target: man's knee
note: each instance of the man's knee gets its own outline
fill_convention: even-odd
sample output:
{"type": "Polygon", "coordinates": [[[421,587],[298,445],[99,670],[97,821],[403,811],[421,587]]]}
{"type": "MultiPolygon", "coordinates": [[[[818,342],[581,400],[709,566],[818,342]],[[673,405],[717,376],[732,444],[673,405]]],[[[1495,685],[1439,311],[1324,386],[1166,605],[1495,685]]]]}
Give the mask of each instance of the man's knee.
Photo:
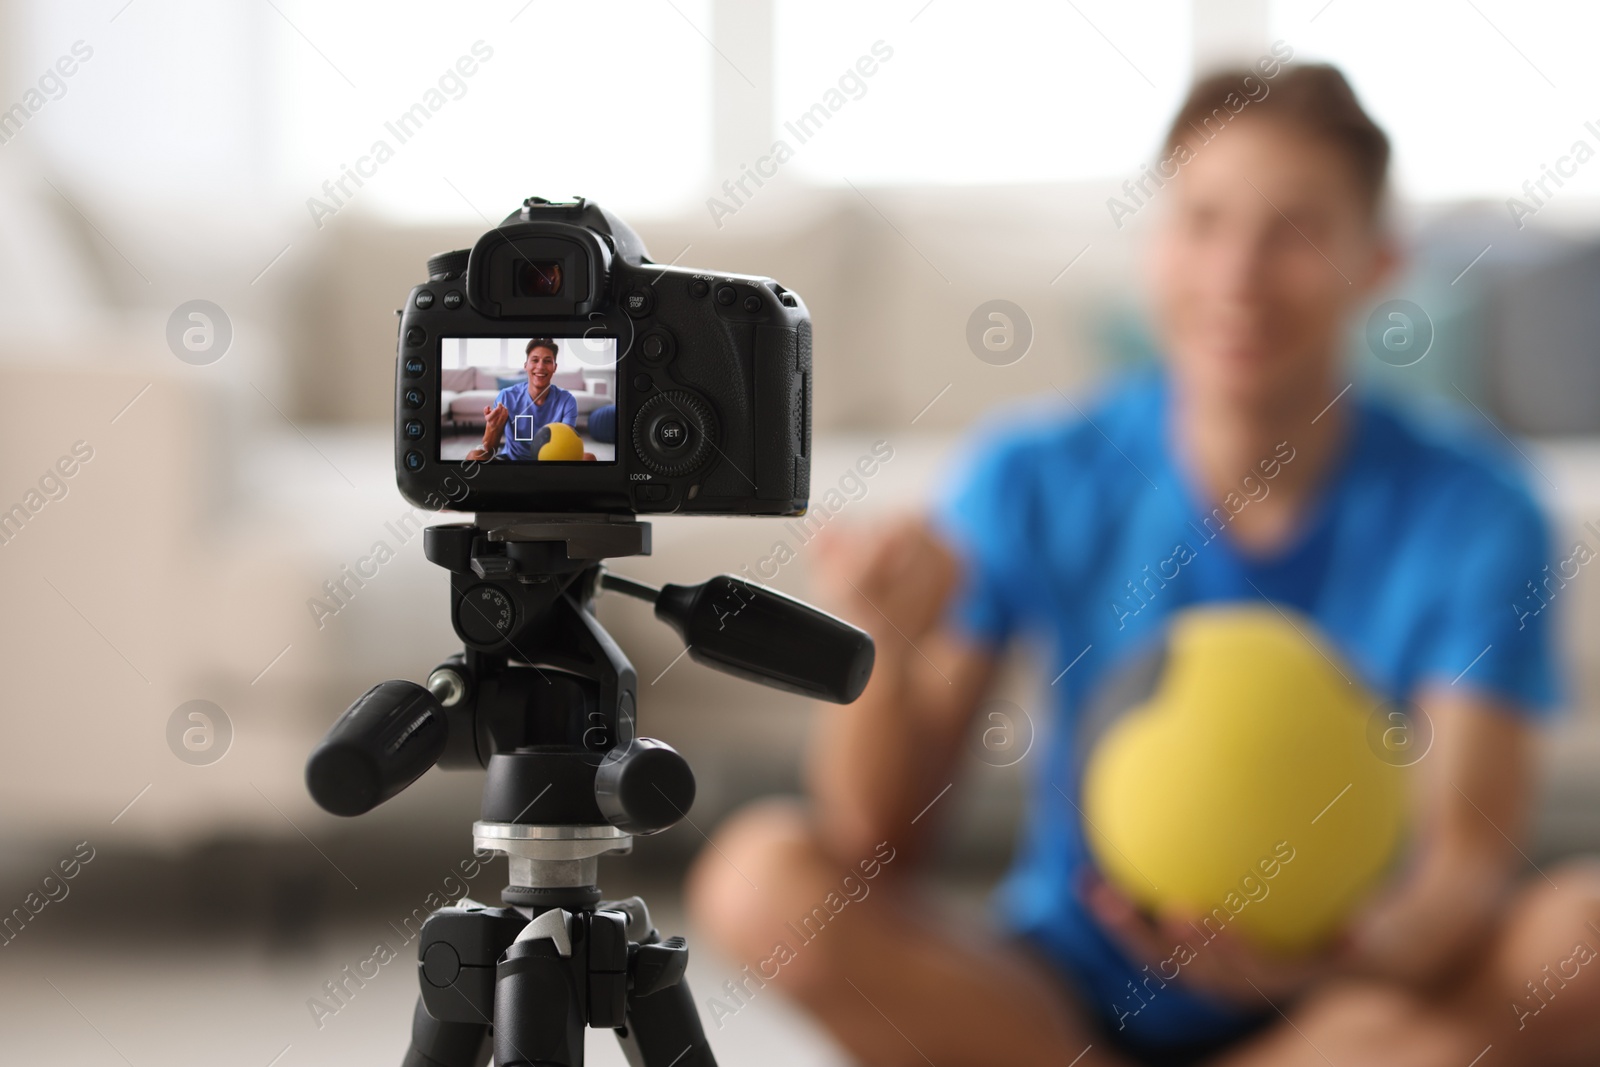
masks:
{"type": "Polygon", "coordinates": [[[1491,1037],[1480,1009],[1472,1015],[1456,1013],[1427,996],[1391,983],[1354,979],[1330,981],[1306,995],[1293,1010],[1289,1025],[1274,1028],[1256,1041],[1244,1062],[1269,1062],[1263,1054],[1266,1050],[1300,1048],[1307,1042],[1326,1060],[1341,1063],[1366,1063],[1469,1064],[1491,1037]]]}
{"type": "Polygon", "coordinates": [[[1580,940],[1594,951],[1600,951],[1600,941],[1596,937],[1600,923],[1600,861],[1587,859],[1570,861],[1548,870],[1547,876],[1531,882],[1513,910],[1509,927],[1509,949],[1516,954],[1547,954],[1553,949],[1564,947],[1571,950],[1580,940]]]}
{"type": "Polygon", "coordinates": [[[868,885],[871,876],[838,861],[821,843],[805,810],[795,801],[769,800],[750,805],[727,820],[697,858],[688,878],[687,896],[692,924],[706,934],[730,963],[751,965],[770,978],[780,972],[779,983],[789,996],[808,1002],[816,992],[838,991],[843,976],[862,963],[862,956],[892,952],[899,934],[900,899],[885,882],[868,885]]]}
{"type": "Polygon", "coordinates": [[[1580,925],[1590,933],[1594,933],[1593,926],[1600,926],[1600,858],[1584,858],[1564,862],[1551,872],[1551,877],[1558,888],[1551,891],[1551,895],[1565,898],[1558,910],[1565,913],[1567,921],[1576,927],[1580,925]]]}
{"type": "Polygon", "coordinates": [[[755,803],[732,815],[716,832],[691,867],[686,889],[690,917],[697,929],[704,931],[724,954],[736,960],[766,956],[791,912],[808,907],[810,890],[826,865],[803,808],[795,801],[769,800],[755,803]]]}
{"type": "Polygon", "coordinates": [[[1585,972],[1600,972],[1600,862],[1584,860],[1567,862],[1548,871],[1548,876],[1531,884],[1520,899],[1508,926],[1501,964],[1522,987],[1534,992],[1549,984],[1555,991],[1576,993],[1567,999],[1586,1002],[1585,1015],[1600,1007],[1600,973],[1591,976],[1585,972]]]}

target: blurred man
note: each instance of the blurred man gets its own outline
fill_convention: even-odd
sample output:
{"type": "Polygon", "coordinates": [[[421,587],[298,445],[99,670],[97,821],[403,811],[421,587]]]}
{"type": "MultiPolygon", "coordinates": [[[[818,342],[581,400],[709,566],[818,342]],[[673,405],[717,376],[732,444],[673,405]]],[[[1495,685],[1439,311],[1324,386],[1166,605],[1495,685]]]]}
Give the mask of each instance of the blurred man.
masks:
{"type": "Polygon", "coordinates": [[[699,859],[689,885],[695,918],[731,960],[762,961],[861,859],[888,843],[895,855],[868,897],[794,951],[774,980],[863,1063],[1080,1067],[1126,1064],[1485,1066],[1600,1063],[1600,968],[1572,962],[1600,947],[1600,877],[1575,865],[1533,876],[1519,846],[1529,811],[1532,719],[1556,700],[1546,615],[1513,611],[1548,559],[1547,528],[1513,464],[1490,442],[1428,430],[1350,386],[1341,358],[1345,328],[1392,276],[1397,255],[1382,220],[1389,144],[1332,67],[1277,70],[1267,93],[1256,71],[1225,72],[1197,84],[1173,124],[1163,155],[1176,171],[1160,188],[1147,278],[1165,358],[1163,369],[1120,383],[1080,416],[988,429],[968,450],[976,457],[932,517],[832,539],[818,552],[819,577],[842,614],[874,630],[879,662],[865,695],[853,706],[825,709],[810,759],[809,806],[769,803],[736,815],[699,859]],[[1336,946],[1311,959],[1273,959],[1225,930],[1137,1015],[1116,1008],[1186,933],[1145,915],[1097,878],[1075,804],[1074,721],[1097,686],[1187,606],[1264,599],[1311,617],[1382,695],[1421,707],[1436,737],[1418,768],[1417,834],[1402,874],[1352,920],[1336,946]],[[1032,775],[1026,831],[999,900],[997,933],[944,923],[917,892],[914,868],[1005,647],[1019,635],[1040,639],[1050,651],[1045,690],[1056,703],[1027,765],[1032,775]],[[1272,490],[1233,504],[1266,462],[1272,490]],[[1180,542],[1195,548],[1165,567],[1180,542]]]}
{"type": "Polygon", "coordinates": [[[541,429],[553,422],[564,422],[576,429],[578,413],[576,398],[568,391],[553,384],[558,355],[556,342],[552,338],[536,337],[527,342],[524,369],[527,380],[499,391],[494,406],[485,407],[486,424],[481,446],[468,452],[465,458],[470,461],[494,458],[528,462],[537,458],[532,445],[541,429]],[[509,423],[511,434],[505,433],[509,423]]]}

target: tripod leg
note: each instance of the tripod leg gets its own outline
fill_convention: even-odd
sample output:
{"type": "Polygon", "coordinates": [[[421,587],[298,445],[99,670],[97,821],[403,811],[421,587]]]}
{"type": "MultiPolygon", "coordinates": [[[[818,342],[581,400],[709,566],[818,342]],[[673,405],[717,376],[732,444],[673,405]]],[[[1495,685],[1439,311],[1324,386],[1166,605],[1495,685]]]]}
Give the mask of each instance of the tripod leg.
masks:
{"type": "Polygon", "coordinates": [[[494,995],[494,1050],[496,1067],[583,1067],[586,1019],[585,1000],[587,943],[572,938],[572,917],[562,909],[551,909],[538,915],[508,947],[497,965],[494,995]]]}
{"type": "Polygon", "coordinates": [[[413,1016],[413,1042],[402,1067],[482,1067],[488,1060],[487,1038],[493,1015],[493,989],[496,959],[527,922],[525,916],[511,908],[488,908],[464,898],[459,904],[434,911],[423,925],[418,940],[419,978],[422,993],[413,1016]]]}
{"type": "Polygon", "coordinates": [[[630,993],[627,1004],[627,1026],[616,1032],[631,1067],[716,1067],[716,1061],[705,1035],[686,979],[646,996],[636,998],[630,993]]]}
{"type": "Polygon", "coordinates": [[[640,949],[625,1005],[625,1026],[614,1030],[630,1067],[716,1067],[715,1058],[705,1037],[687,980],[681,977],[688,956],[681,937],[664,942],[653,924],[644,900],[636,896],[623,900],[600,903],[600,909],[626,914],[628,935],[640,949]],[[653,975],[642,974],[644,955],[657,952],[657,964],[668,970],[656,970],[653,975]],[[657,950],[671,947],[670,955],[678,957],[669,967],[657,950]],[[672,975],[665,986],[660,985],[666,973],[672,975]]]}
{"type": "Polygon", "coordinates": [[[414,1010],[411,1046],[401,1067],[483,1067],[487,1064],[490,1048],[487,1040],[489,1029],[488,1025],[453,1022],[442,1022],[429,1016],[420,997],[414,1010]]]}

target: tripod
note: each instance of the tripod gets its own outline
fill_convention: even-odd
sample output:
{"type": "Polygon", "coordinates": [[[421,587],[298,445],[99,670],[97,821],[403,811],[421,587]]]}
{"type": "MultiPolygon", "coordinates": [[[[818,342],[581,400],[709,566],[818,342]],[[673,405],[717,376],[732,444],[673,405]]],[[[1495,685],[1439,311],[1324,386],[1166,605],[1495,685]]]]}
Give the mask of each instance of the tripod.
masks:
{"type": "Polygon", "coordinates": [[[606,589],[654,602],[656,616],[681,633],[694,660],[769,686],[840,703],[854,701],[870,676],[875,650],[866,633],[786,595],[725,575],[695,586],[650,587],[604,572],[603,559],[650,553],[650,527],[628,517],[479,515],[476,523],[429,527],[423,536],[426,557],[451,572],[451,621],[465,648],[432,671],[426,687],[398,679],[380,683],[345,710],[307,762],[307,783],[314,800],[333,814],[355,816],[394,796],[432,766],[487,768],[480,819],[472,825],[475,845],[507,855],[509,879],[498,908],[465,899],[431,914],[419,935],[419,996],[405,1067],[483,1067],[492,1048],[496,1067],[582,1067],[585,1027],[614,1029],[632,1067],[715,1067],[686,981],[687,945],[682,937],[661,938],[641,898],[604,902],[597,882],[599,856],[630,851],[633,837],[665,831],[686,814],[695,797],[694,777],[685,759],[663,742],[635,735],[636,679],[632,665],[592,613],[594,596],[606,589]]]}

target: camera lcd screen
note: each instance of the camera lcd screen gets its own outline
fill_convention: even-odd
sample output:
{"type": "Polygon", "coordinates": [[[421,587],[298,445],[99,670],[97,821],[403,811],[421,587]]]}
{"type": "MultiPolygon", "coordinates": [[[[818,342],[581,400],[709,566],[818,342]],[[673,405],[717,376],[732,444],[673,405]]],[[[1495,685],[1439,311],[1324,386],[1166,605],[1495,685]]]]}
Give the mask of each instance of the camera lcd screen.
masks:
{"type": "Polygon", "coordinates": [[[617,342],[615,337],[523,337],[441,338],[439,457],[441,461],[494,460],[532,463],[615,462],[617,415],[617,342]]]}

